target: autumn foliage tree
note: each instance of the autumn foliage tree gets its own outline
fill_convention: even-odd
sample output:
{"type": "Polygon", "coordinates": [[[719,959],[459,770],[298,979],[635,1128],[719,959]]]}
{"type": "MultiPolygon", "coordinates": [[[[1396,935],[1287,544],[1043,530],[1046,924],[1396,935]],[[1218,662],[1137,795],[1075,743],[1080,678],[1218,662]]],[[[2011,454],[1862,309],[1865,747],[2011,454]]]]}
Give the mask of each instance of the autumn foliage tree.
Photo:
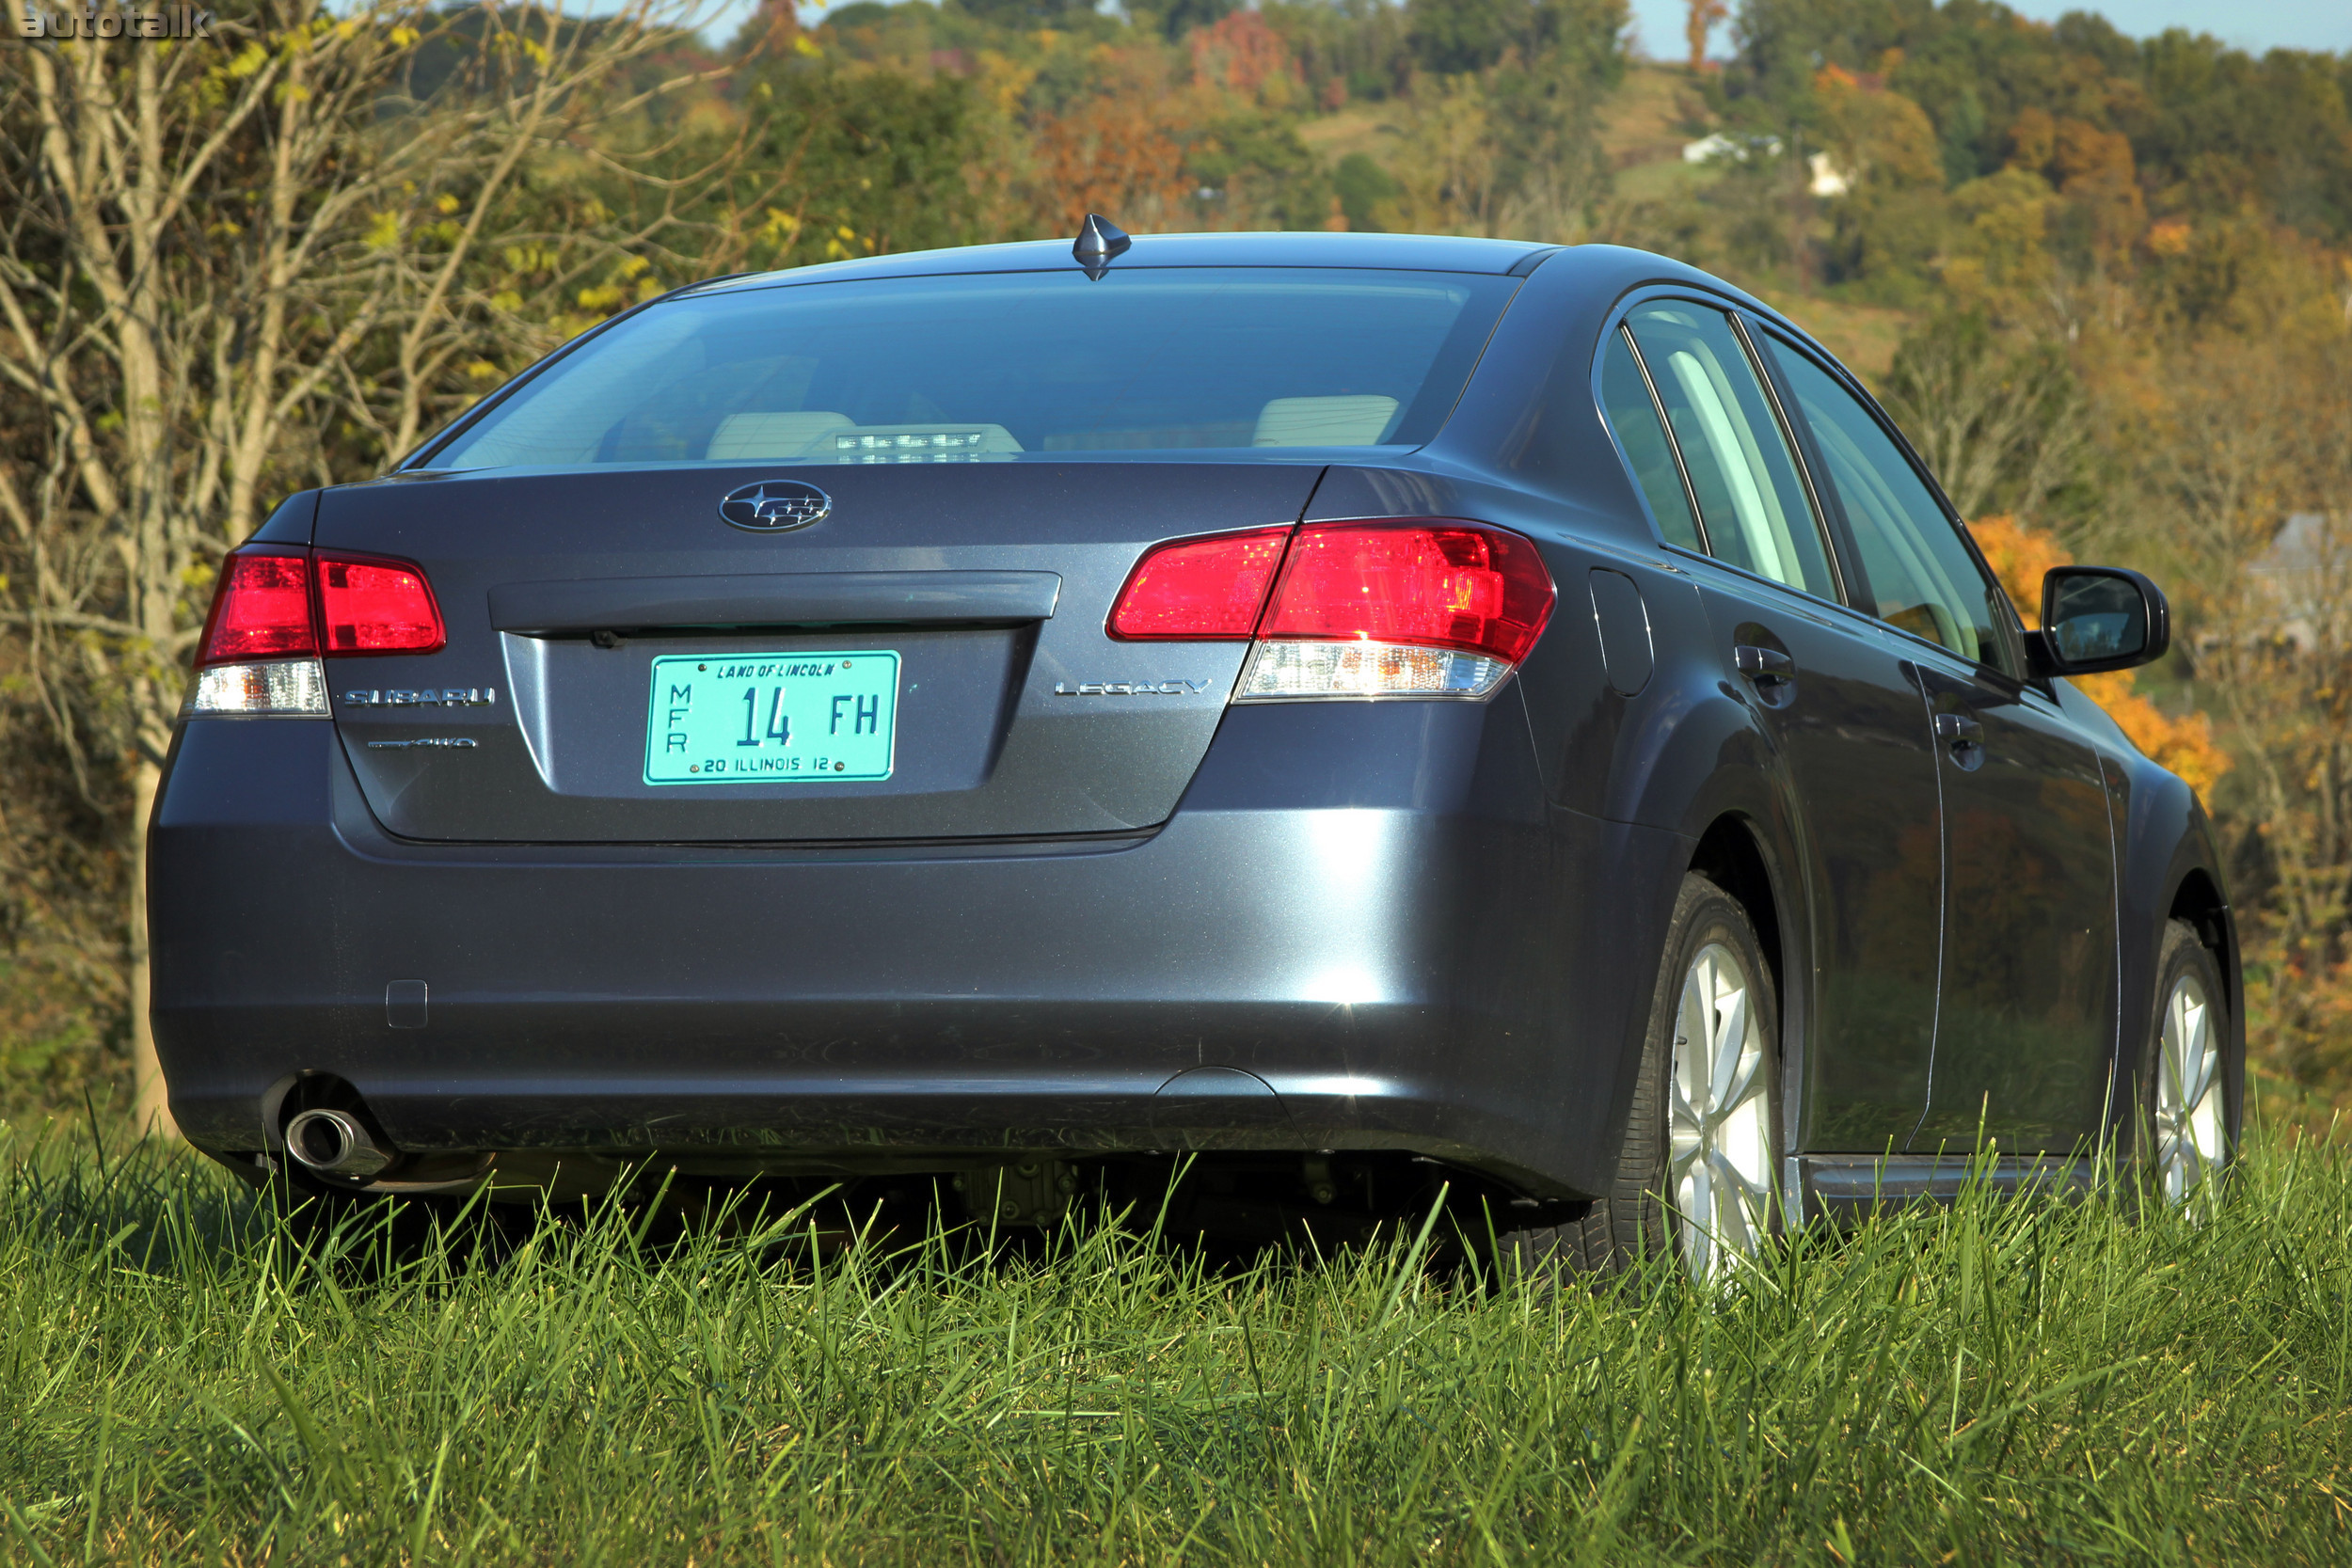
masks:
{"type": "MultiPolygon", "coordinates": [[[[537,6],[447,12],[399,0],[332,9],[318,0],[261,0],[199,40],[14,40],[0,77],[0,609],[10,686],[27,693],[84,805],[118,847],[119,902],[110,948],[139,1119],[169,1125],[148,1027],[143,837],[217,563],[288,490],[372,471],[522,361],[562,340],[549,332],[632,242],[650,243],[676,214],[657,198],[632,229],[601,205],[593,217],[532,189],[555,150],[696,73],[633,86],[628,69],[658,58],[672,33],[645,3],[590,24],[537,6]]],[[[614,308],[637,293],[625,258],[614,308]]]]}
{"type": "MultiPolygon", "coordinates": [[[[2073,677],[2072,683],[2098,704],[2140,751],[2207,797],[2233,762],[2215,739],[2209,716],[2200,712],[2168,714],[2138,689],[2136,673],[2128,670],[2073,677]]],[[[2073,562],[2074,557],[2050,533],[2024,525],[2011,515],[1995,515],[1972,521],[1970,531],[2029,628],[2039,628],[2042,577],[2049,569],[2073,562]]]]}

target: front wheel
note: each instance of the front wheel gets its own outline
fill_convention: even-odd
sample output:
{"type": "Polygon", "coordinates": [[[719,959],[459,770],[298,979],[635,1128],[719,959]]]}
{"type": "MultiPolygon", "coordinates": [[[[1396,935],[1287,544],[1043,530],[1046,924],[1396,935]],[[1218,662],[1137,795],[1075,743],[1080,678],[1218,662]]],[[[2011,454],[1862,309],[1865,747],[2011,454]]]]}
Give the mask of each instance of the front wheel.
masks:
{"type": "Polygon", "coordinates": [[[1521,1268],[1548,1266],[1605,1275],[1670,1246],[1692,1277],[1703,1283],[1722,1283],[1760,1252],[1780,1219],[1773,1186],[1777,1145],[1778,1006],[1774,983],[1749,918],[1740,903],[1715,882],[1693,873],[1683,879],[1667,937],[1613,1187],[1576,1221],[1503,1237],[1508,1254],[1521,1268]]]}
{"type": "Polygon", "coordinates": [[[2234,1155],[2242,1098],[2229,1000],[2216,958],[2186,922],[2168,922],[2159,958],[2155,1028],[2138,1073],[2135,1132],[2141,1177],[2168,1207],[2180,1208],[2218,1180],[2234,1155]]]}

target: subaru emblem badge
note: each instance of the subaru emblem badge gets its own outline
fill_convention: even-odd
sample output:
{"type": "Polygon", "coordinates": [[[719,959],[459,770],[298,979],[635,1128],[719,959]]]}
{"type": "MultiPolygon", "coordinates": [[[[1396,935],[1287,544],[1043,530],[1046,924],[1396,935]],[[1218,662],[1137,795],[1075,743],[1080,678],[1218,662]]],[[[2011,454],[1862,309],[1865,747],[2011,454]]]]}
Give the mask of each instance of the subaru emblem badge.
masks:
{"type": "Polygon", "coordinates": [[[720,515],[730,525],[752,531],[777,531],[795,530],[815,524],[829,515],[833,501],[826,492],[812,484],[792,480],[772,480],[745,484],[729,493],[720,503],[720,515]]]}

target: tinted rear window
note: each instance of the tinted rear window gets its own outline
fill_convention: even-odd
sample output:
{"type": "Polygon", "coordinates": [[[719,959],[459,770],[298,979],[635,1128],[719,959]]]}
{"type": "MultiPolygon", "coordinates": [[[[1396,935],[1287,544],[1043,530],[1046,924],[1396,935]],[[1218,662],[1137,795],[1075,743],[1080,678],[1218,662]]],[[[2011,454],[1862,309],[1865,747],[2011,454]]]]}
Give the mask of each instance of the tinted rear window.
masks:
{"type": "Polygon", "coordinates": [[[1299,447],[1414,447],[1430,439],[1450,411],[1518,280],[1476,275],[1340,269],[1117,269],[1098,282],[1069,271],[864,280],[759,289],[664,302],[604,333],[538,375],[428,460],[435,469],[657,462],[947,463],[1211,448],[1277,454],[1299,447]]]}

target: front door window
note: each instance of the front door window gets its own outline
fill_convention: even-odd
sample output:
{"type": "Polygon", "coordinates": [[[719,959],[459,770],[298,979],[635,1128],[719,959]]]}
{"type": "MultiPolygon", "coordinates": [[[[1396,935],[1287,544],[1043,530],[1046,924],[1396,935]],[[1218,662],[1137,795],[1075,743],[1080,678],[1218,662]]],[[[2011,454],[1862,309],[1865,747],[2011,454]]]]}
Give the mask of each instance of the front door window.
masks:
{"type": "Polygon", "coordinates": [[[1928,487],[1885,431],[1829,373],[1804,356],[1783,351],[1775,356],[1818,446],[1849,525],[1873,602],[1862,606],[1890,625],[1945,647],[1963,658],[2011,673],[1996,597],[2001,591],[1986,578],[1928,487]]]}

